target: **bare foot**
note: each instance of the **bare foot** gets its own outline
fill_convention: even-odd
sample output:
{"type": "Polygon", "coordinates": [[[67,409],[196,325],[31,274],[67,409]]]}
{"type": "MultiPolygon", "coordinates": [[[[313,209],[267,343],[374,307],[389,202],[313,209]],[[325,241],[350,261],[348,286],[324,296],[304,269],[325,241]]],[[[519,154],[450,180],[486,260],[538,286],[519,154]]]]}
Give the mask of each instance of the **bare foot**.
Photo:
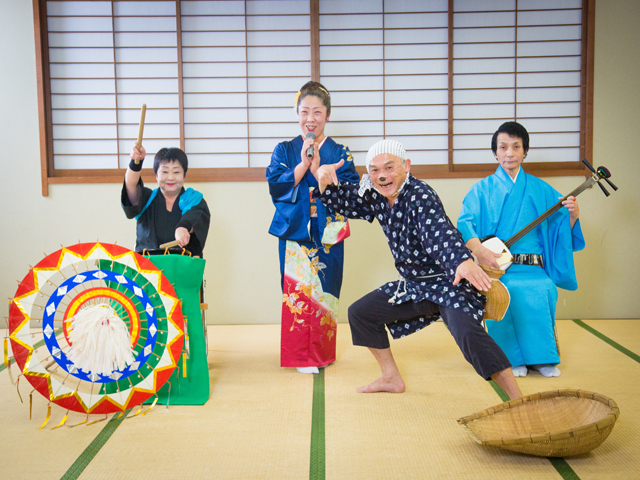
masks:
{"type": "Polygon", "coordinates": [[[368,385],[356,389],[356,392],[361,393],[387,392],[396,393],[401,393],[405,391],[405,385],[402,378],[398,378],[386,379],[383,377],[381,377],[376,380],[368,385]]]}

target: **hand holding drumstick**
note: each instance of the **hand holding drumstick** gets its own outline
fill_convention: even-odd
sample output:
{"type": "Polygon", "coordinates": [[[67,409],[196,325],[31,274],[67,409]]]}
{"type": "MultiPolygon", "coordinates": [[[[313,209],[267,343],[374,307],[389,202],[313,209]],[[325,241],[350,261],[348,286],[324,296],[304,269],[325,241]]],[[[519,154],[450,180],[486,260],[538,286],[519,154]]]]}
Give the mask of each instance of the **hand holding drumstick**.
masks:
{"type": "Polygon", "coordinates": [[[129,200],[132,205],[138,205],[141,194],[141,190],[139,187],[139,183],[141,175],[142,163],[146,155],[146,151],[142,145],[142,140],[146,110],[146,104],[143,104],[141,110],[141,116],[137,141],[134,145],[130,154],[132,160],[125,174],[125,184],[127,193],[129,200]]]}
{"type": "MultiPolygon", "coordinates": [[[[141,108],[141,115],[139,125],[139,129],[137,141],[134,150],[143,151],[142,142],[144,128],[146,111],[146,104],[143,104],[141,108]]],[[[133,149],[131,155],[135,162],[137,164],[144,159],[145,154],[143,154],[141,159],[134,158],[133,153],[133,149]]]]}

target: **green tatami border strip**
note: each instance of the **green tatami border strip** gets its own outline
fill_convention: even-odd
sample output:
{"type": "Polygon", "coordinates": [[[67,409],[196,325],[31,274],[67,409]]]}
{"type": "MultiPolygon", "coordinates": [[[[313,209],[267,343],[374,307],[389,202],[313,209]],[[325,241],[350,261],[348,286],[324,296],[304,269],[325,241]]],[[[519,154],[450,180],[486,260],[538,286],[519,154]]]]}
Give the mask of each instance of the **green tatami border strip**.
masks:
{"type": "MultiPolygon", "coordinates": [[[[580,480],[580,478],[573,470],[564,458],[556,457],[547,457],[547,459],[560,475],[564,480],[580,480]]],[[[503,401],[506,402],[510,400],[509,396],[507,395],[505,391],[492,380],[489,381],[489,382],[493,388],[503,401]]]]}
{"type": "Polygon", "coordinates": [[[133,408],[131,408],[122,413],[116,413],[95,438],[76,460],[63,476],[62,475],[61,480],[75,480],[82,474],[85,469],[119,426],[133,408]],[[120,417],[115,418],[116,414],[120,417]]]}
{"type": "Polygon", "coordinates": [[[489,380],[489,382],[493,388],[499,396],[503,402],[506,402],[510,400],[510,398],[503,389],[499,386],[498,386],[496,382],[492,380],[489,380]]]}
{"type": "MultiPolygon", "coordinates": [[[[61,480],[76,480],[82,473],[98,452],[104,445],[129,413],[132,409],[128,409],[124,413],[119,415],[119,418],[112,418],[77,459],[61,478],[61,480]]],[[[34,344],[34,348],[42,347],[45,344],[44,339],[34,344]]],[[[16,363],[14,357],[9,357],[9,365],[16,363]]],[[[3,362],[0,366],[0,373],[7,368],[3,362]]],[[[55,335],[61,334],[62,329],[55,330],[55,335]]]]}
{"type": "Polygon", "coordinates": [[[554,467],[559,474],[566,480],[580,480],[580,477],[572,469],[568,464],[564,458],[552,457],[546,457],[554,467]]]}
{"type": "Polygon", "coordinates": [[[637,354],[629,350],[616,342],[579,319],[573,319],[572,321],[576,324],[588,331],[608,344],[637,362],[640,363],[640,355],[637,354]]]}
{"type": "Polygon", "coordinates": [[[310,454],[310,463],[309,476],[310,480],[325,480],[326,471],[325,454],[325,396],[324,373],[324,368],[320,368],[318,374],[314,374],[313,390],[312,413],[311,443],[310,454]]]}

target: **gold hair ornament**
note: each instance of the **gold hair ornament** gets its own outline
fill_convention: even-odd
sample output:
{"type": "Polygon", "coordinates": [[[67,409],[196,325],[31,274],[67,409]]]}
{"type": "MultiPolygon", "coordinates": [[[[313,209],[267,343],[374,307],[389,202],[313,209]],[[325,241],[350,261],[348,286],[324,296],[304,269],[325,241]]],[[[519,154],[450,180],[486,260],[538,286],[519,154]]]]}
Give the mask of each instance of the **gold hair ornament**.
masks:
{"type": "Polygon", "coordinates": [[[297,111],[298,103],[301,93],[301,91],[298,91],[295,96],[294,103],[293,105],[295,110],[297,111]]]}

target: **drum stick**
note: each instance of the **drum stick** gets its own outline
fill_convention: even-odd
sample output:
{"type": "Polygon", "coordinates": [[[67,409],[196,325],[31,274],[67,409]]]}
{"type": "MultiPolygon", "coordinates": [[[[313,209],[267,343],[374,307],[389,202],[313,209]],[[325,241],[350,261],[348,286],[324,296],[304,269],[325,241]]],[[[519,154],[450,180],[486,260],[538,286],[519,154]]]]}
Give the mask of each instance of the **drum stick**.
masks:
{"type": "Polygon", "coordinates": [[[170,248],[176,246],[177,246],[180,244],[179,240],[174,240],[174,241],[163,244],[159,246],[159,249],[163,249],[170,248]]]}
{"type": "MultiPolygon", "coordinates": [[[[145,121],[146,108],[146,104],[143,104],[141,108],[141,114],[140,119],[138,136],[136,146],[138,150],[140,150],[142,141],[145,121]]],[[[135,159],[135,163],[137,164],[141,161],[135,159]]]]}

